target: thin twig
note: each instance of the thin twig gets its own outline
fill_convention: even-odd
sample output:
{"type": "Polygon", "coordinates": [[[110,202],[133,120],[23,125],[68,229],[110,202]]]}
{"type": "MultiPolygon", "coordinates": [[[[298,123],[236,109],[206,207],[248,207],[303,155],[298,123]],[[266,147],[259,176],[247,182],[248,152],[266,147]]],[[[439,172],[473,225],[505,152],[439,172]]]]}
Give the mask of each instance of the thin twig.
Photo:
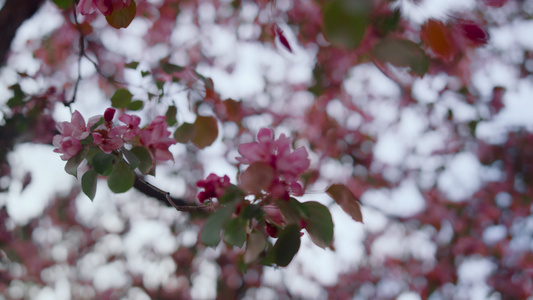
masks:
{"type": "Polygon", "coordinates": [[[81,60],[84,55],[85,55],[84,46],[84,37],[85,37],[82,31],[81,27],[77,18],[76,10],[75,6],[72,10],[73,12],[73,16],[76,27],[80,35],[79,38],[79,45],[78,64],[77,69],[78,75],[75,84],[73,93],[72,98],[69,102],[64,101],[64,105],[69,107],[70,109],[70,105],[75,102],[79,85],[80,81],[82,80],[81,73],[81,60]]]}

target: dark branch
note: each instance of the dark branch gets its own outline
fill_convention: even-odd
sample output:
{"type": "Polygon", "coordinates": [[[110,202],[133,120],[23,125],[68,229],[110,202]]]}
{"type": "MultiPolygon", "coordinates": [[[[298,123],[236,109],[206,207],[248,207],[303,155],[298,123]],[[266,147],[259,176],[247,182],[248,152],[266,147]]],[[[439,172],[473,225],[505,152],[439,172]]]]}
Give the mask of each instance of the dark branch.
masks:
{"type": "Polygon", "coordinates": [[[145,195],[156,199],[168,206],[173,206],[176,210],[181,211],[206,211],[210,210],[210,207],[206,206],[189,205],[184,199],[171,197],[169,193],[160,189],[149,183],[144,180],[137,175],[136,176],[134,184],[134,188],[145,195]]]}
{"type": "Polygon", "coordinates": [[[32,17],[45,0],[26,0],[22,1],[18,0],[6,0],[4,5],[0,11],[0,41],[2,41],[0,44],[0,66],[4,65],[6,61],[7,55],[10,49],[11,43],[18,29],[24,21],[32,17]]]}

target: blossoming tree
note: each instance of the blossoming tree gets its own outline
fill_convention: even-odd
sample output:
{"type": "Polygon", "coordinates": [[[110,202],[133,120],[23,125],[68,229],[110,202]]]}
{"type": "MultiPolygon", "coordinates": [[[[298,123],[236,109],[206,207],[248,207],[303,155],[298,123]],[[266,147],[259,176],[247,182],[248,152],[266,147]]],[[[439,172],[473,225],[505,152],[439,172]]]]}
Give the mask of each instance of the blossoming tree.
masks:
{"type": "MultiPolygon", "coordinates": [[[[455,298],[464,294],[463,269],[474,260],[491,265],[483,286],[483,294],[519,300],[532,293],[531,250],[523,246],[530,232],[519,228],[531,221],[530,133],[518,124],[491,141],[491,122],[505,115],[506,104],[512,103],[505,90],[517,87],[496,78],[481,80],[479,76],[505,67],[526,86],[531,67],[529,44],[523,42],[510,56],[489,38],[510,21],[527,20],[530,7],[519,1],[466,1],[463,9],[430,14],[430,1],[317,0],[273,1],[78,0],[28,1],[18,10],[14,0],[6,0],[0,14],[0,24],[7,24],[3,40],[9,45],[21,23],[35,13],[57,23],[44,34],[28,38],[23,47],[1,47],[2,79],[9,84],[0,131],[2,145],[0,174],[2,191],[14,190],[12,150],[25,142],[51,145],[77,183],[68,195],[58,195],[40,217],[26,224],[16,224],[4,208],[0,216],[0,241],[2,260],[0,291],[12,298],[31,298],[55,284],[51,274],[64,265],[71,298],[117,299],[139,295],[162,299],[267,297],[260,288],[269,288],[276,295],[311,297],[304,291],[282,286],[269,286],[263,277],[267,269],[290,266],[307,240],[322,253],[333,253],[340,243],[334,221],[342,216],[360,224],[381,218],[387,220],[364,231],[362,258],[355,265],[345,264],[333,283],[320,283],[315,298],[348,299],[355,297],[387,299],[414,292],[421,298],[455,298]],[[126,240],[138,230],[129,206],[136,202],[129,198],[112,207],[125,225],[116,229],[83,221],[82,201],[94,200],[104,181],[112,194],[125,194],[145,200],[139,209],[143,219],[153,210],[166,227],[150,227],[172,241],[170,246],[151,246],[148,254],[128,249],[104,248],[113,240],[143,251],[142,246],[126,240]],[[378,206],[376,193],[396,191],[409,184],[422,203],[406,213],[391,203],[378,206]],[[202,284],[195,281],[206,260],[216,261],[215,293],[201,294],[202,284]],[[201,158],[214,147],[229,167],[203,175],[207,165],[201,158]],[[411,251],[398,242],[394,253],[378,256],[377,245],[389,239],[392,231],[398,239],[416,244],[411,251]],[[232,94],[228,79],[242,72],[243,87],[261,81],[261,87],[246,95],[232,94]],[[174,171],[173,180],[183,182],[180,198],[157,184],[157,180],[174,171]],[[96,115],[83,114],[95,99],[83,94],[96,89],[103,100],[96,115]],[[469,164],[480,171],[468,179],[453,171],[454,165],[469,164]],[[108,265],[126,275],[115,284],[104,279],[108,265]],[[239,63],[261,60],[258,78],[239,63]],[[54,243],[38,234],[52,229],[61,232],[54,243]],[[91,260],[99,261],[102,272],[86,271],[91,260]],[[413,249],[422,243],[430,249],[422,254],[413,249]],[[135,255],[153,258],[143,265],[135,255]],[[28,59],[35,67],[24,67],[28,59]],[[500,68],[490,69],[495,60],[500,68]]],[[[28,173],[20,191],[33,183],[28,173]]]]}

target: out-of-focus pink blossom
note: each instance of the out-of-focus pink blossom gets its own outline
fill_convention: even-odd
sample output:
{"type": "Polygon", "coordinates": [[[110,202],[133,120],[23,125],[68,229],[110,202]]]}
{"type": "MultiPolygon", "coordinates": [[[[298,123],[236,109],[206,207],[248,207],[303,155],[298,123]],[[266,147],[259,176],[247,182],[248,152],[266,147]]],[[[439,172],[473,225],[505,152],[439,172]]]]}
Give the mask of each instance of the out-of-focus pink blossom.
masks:
{"type": "Polygon", "coordinates": [[[282,134],[278,139],[274,139],[274,133],[272,129],[266,128],[262,128],[257,135],[258,142],[246,143],[239,146],[238,150],[242,157],[235,158],[242,164],[252,164],[256,162],[263,162],[268,164],[273,167],[278,177],[274,179],[268,191],[272,196],[285,199],[288,199],[289,193],[295,195],[303,195],[303,188],[297,181],[299,175],[309,168],[310,162],[307,151],[303,146],[291,152],[291,139],[282,134]]]}
{"type": "Polygon", "coordinates": [[[92,136],[94,140],[94,145],[96,145],[104,152],[108,154],[115,150],[120,149],[123,145],[123,141],[120,135],[120,131],[116,126],[108,130],[98,130],[92,133],[92,136]]]}
{"type": "Polygon", "coordinates": [[[211,172],[205,180],[201,180],[197,181],[196,185],[201,188],[204,188],[204,191],[202,191],[198,194],[198,198],[201,203],[203,203],[208,199],[215,198],[219,198],[224,195],[226,188],[230,186],[230,180],[228,176],[221,177],[211,172]]]}
{"type": "Polygon", "coordinates": [[[143,146],[150,148],[151,152],[155,157],[155,159],[160,161],[173,160],[173,156],[168,149],[169,147],[178,142],[173,138],[169,137],[171,132],[167,130],[168,125],[165,121],[165,116],[157,116],[151,123],[148,127],[141,130],[140,135],[140,141],[143,146]]]}
{"type": "Polygon", "coordinates": [[[80,0],[77,6],[77,10],[83,15],[92,14],[97,8],[103,15],[109,15],[115,10],[119,10],[125,7],[127,7],[131,4],[131,0],[80,0]]]}
{"type": "Polygon", "coordinates": [[[140,133],[141,129],[139,128],[140,120],[139,116],[124,114],[119,117],[119,120],[123,122],[126,126],[117,126],[123,130],[123,139],[126,141],[130,141],[134,139],[140,135],[140,133]]]}

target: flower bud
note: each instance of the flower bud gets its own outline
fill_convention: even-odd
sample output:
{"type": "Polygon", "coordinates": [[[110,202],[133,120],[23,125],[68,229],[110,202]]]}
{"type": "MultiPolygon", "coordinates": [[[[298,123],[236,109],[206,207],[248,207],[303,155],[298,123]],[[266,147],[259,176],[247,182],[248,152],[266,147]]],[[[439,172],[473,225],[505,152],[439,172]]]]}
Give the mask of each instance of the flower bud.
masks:
{"type": "Polygon", "coordinates": [[[109,123],[112,122],[114,115],[116,111],[114,108],[107,108],[105,112],[104,113],[104,120],[109,123]]]}

